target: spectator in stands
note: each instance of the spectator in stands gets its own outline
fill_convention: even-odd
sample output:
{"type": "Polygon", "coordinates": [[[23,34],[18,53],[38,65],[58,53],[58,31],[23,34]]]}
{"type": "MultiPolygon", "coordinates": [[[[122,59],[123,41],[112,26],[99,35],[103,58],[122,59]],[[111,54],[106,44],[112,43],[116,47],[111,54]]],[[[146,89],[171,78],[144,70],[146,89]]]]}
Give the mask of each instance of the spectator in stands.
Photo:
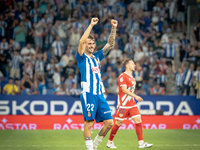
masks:
{"type": "Polygon", "coordinates": [[[174,26],[176,19],[177,14],[177,10],[176,3],[172,0],[168,0],[170,1],[166,2],[166,6],[168,14],[168,18],[170,19],[170,23],[172,31],[174,30],[174,26]]]}
{"type": "Polygon", "coordinates": [[[21,72],[20,67],[20,63],[22,63],[22,59],[17,50],[14,50],[13,55],[14,53],[12,60],[10,72],[10,77],[14,78],[15,77],[19,79],[20,77],[20,70],[21,72]]]}
{"type": "Polygon", "coordinates": [[[199,35],[200,29],[200,19],[197,24],[193,29],[192,31],[193,39],[197,40],[195,41],[200,41],[200,33],[199,35]]]}
{"type": "Polygon", "coordinates": [[[148,11],[146,16],[145,16],[143,20],[144,20],[145,24],[144,26],[144,30],[145,30],[150,26],[151,20],[151,11],[148,11]]]}
{"type": "Polygon", "coordinates": [[[15,39],[14,38],[10,38],[9,42],[9,46],[8,46],[10,51],[12,51],[17,50],[17,51],[21,50],[21,48],[19,42],[15,41],[15,39]]]}
{"type": "Polygon", "coordinates": [[[136,69],[134,73],[135,77],[136,85],[136,89],[135,89],[137,96],[139,94],[143,95],[144,93],[142,88],[143,86],[142,82],[143,83],[142,79],[143,81],[143,69],[137,61],[136,65],[136,69]]]}
{"type": "Polygon", "coordinates": [[[121,61],[122,59],[122,50],[120,50],[118,45],[116,42],[114,48],[108,55],[108,58],[111,59],[112,59],[112,64],[115,64],[116,63],[116,59],[119,58],[121,61]]]}
{"type": "Polygon", "coordinates": [[[190,95],[191,80],[193,76],[194,72],[194,64],[190,63],[192,64],[189,64],[189,68],[186,68],[185,66],[185,62],[183,61],[181,65],[181,67],[184,73],[183,80],[182,94],[184,94],[186,88],[186,95],[190,95]]]}
{"type": "Polygon", "coordinates": [[[141,37],[140,36],[138,32],[138,30],[134,30],[134,34],[132,35],[131,36],[133,40],[133,44],[136,49],[141,46],[142,42],[143,42],[141,37]]]}
{"type": "Polygon", "coordinates": [[[163,57],[165,52],[162,47],[162,45],[161,47],[158,41],[159,40],[154,40],[154,51],[156,54],[158,58],[159,59],[163,57]]]}
{"type": "Polygon", "coordinates": [[[71,34],[70,37],[69,41],[70,39],[70,44],[68,45],[71,45],[73,51],[77,51],[79,43],[80,37],[81,39],[81,34],[77,32],[79,31],[77,29],[73,27],[70,31],[71,34]]]}
{"type": "Polygon", "coordinates": [[[55,70],[56,68],[60,68],[59,67],[57,64],[56,65],[54,60],[52,57],[50,60],[50,63],[47,64],[47,69],[46,67],[47,73],[47,77],[49,81],[49,82],[53,82],[52,80],[53,74],[54,76],[55,70]]]}
{"type": "Polygon", "coordinates": [[[164,95],[165,94],[165,90],[161,87],[159,86],[161,85],[157,84],[151,89],[151,95],[164,95]]]}
{"type": "Polygon", "coordinates": [[[183,79],[183,75],[184,75],[182,71],[182,69],[183,68],[179,67],[177,72],[175,69],[174,61],[172,61],[172,70],[175,75],[175,95],[181,95],[182,87],[183,79]]]}
{"type": "Polygon", "coordinates": [[[35,52],[34,48],[32,48],[30,43],[28,43],[27,42],[26,47],[22,48],[21,52],[20,55],[21,53],[23,63],[26,63],[24,62],[28,59],[30,59],[30,55],[32,54],[35,55],[36,54],[36,50],[35,52]]]}
{"type": "Polygon", "coordinates": [[[29,74],[27,73],[25,73],[23,78],[21,80],[21,84],[20,82],[21,86],[22,91],[23,89],[22,94],[28,94],[29,93],[32,86],[33,86],[33,82],[32,82],[29,74]]]}
{"type": "Polygon", "coordinates": [[[18,26],[17,25],[14,29],[15,37],[15,41],[19,42],[21,48],[25,47],[26,43],[26,38],[27,30],[25,26],[24,27],[24,23],[25,22],[21,21],[18,26]]]}
{"type": "Polygon", "coordinates": [[[157,58],[156,61],[157,59],[157,64],[158,66],[156,68],[156,74],[158,74],[158,73],[161,69],[162,73],[163,74],[167,74],[168,72],[168,68],[169,68],[166,62],[167,61],[166,58],[163,57],[163,59],[162,57],[160,62],[157,58]]]}
{"type": "Polygon", "coordinates": [[[77,88],[77,83],[75,81],[72,86],[72,89],[70,89],[70,95],[76,96],[81,95],[81,90],[82,92],[81,88],[77,88]]]}
{"type": "Polygon", "coordinates": [[[179,46],[177,42],[173,42],[172,39],[172,37],[169,37],[169,42],[167,43],[163,43],[163,47],[165,50],[165,57],[169,59],[174,60],[174,58],[176,54],[176,50],[178,47],[179,46]]]}
{"type": "Polygon", "coordinates": [[[60,63],[64,62],[63,63],[65,64],[62,64],[62,67],[66,67],[68,65],[69,61],[70,61],[74,62],[74,58],[72,54],[71,46],[69,45],[68,44],[66,52],[61,58],[60,63]]]}
{"type": "Polygon", "coordinates": [[[98,38],[96,44],[96,48],[97,50],[101,50],[107,42],[104,38],[104,36],[102,32],[100,35],[100,38],[98,38]]]}
{"type": "Polygon", "coordinates": [[[74,78],[74,74],[69,74],[67,79],[65,81],[65,86],[66,94],[69,95],[70,95],[70,91],[73,87],[74,82],[75,84],[74,78]]]}
{"type": "Polygon", "coordinates": [[[166,31],[166,33],[162,35],[161,40],[162,43],[168,43],[169,41],[169,37],[172,37],[172,31],[169,27],[166,31]]]}
{"type": "Polygon", "coordinates": [[[139,48],[135,49],[134,60],[134,62],[139,63],[141,65],[143,65],[145,57],[144,52],[143,52],[141,47],[137,47],[139,48]]]}
{"type": "MultiPolygon", "coordinates": [[[[134,34],[135,29],[136,30],[139,30],[139,19],[137,14],[134,14],[133,17],[133,21],[132,26],[130,31],[128,31],[129,35],[129,36],[134,34]]],[[[134,40],[134,39],[133,38],[133,40],[134,40]]]]}
{"type": "Polygon", "coordinates": [[[44,80],[42,76],[41,75],[38,79],[39,83],[38,90],[38,94],[45,95],[47,94],[47,89],[44,83],[44,80]]]}
{"type": "Polygon", "coordinates": [[[134,56],[134,48],[133,41],[133,37],[129,37],[128,43],[126,43],[124,50],[124,51],[128,58],[133,58],[134,56]]]}
{"type": "Polygon", "coordinates": [[[17,78],[15,78],[14,83],[17,87],[18,89],[19,90],[14,92],[16,93],[14,94],[19,95],[21,94],[20,84],[20,80],[17,78]]]}
{"type": "Polygon", "coordinates": [[[181,40],[180,41],[181,45],[180,50],[180,60],[182,63],[184,56],[185,58],[187,54],[186,54],[188,51],[190,44],[190,39],[189,41],[186,37],[186,33],[183,33],[183,36],[181,40]]]}
{"type": "Polygon", "coordinates": [[[5,37],[4,38],[3,36],[2,41],[0,44],[0,54],[7,53],[8,48],[9,50],[8,43],[5,37]]]}
{"type": "Polygon", "coordinates": [[[164,73],[163,75],[161,69],[158,74],[156,76],[155,82],[161,86],[162,88],[166,89],[167,78],[166,77],[164,73]]]}
{"type": "Polygon", "coordinates": [[[104,83],[105,88],[108,88],[109,87],[108,80],[110,78],[111,78],[112,71],[112,67],[110,66],[108,66],[105,73],[103,75],[102,80],[104,83]]]}
{"type": "Polygon", "coordinates": [[[74,60],[73,62],[73,60],[69,60],[68,65],[67,66],[63,68],[62,75],[63,77],[64,75],[65,79],[67,79],[69,75],[69,74],[73,74],[74,76],[75,72],[75,67],[73,65],[74,60]]]}
{"type": "Polygon", "coordinates": [[[58,91],[57,91],[52,94],[59,95],[66,95],[66,92],[64,86],[61,86],[58,91]]]}
{"type": "Polygon", "coordinates": [[[27,60],[26,58],[26,61],[23,67],[23,75],[28,74],[29,74],[29,75],[32,80],[33,76],[33,65],[28,58],[27,60]]]}
{"type": "Polygon", "coordinates": [[[195,46],[191,46],[188,52],[188,54],[187,54],[185,59],[190,63],[196,64],[197,60],[198,52],[195,48],[195,46]]]}
{"type": "Polygon", "coordinates": [[[39,21],[34,27],[35,29],[34,36],[34,40],[36,48],[36,52],[38,52],[42,49],[43,45],[43,37],[45,37],[45,31],[43,30],[47,27],[47,23],[46,25],[45,20],[43,20],[39,21]]]}
{"type": "Polygon", "coordinates": [[[7,63],[7,61],[4,55],[2,54],[0,54],[0,62],[1,66],[0,64],[0,70],[4,76],[6,76],[6,72],[5,67],[7,63]]]}
{"type": "Polygon", "coordinates": [[[142,8],[141,3],[140,4],[139,0],[133,0],[135,1],[130,3],[130,8],[134,9],[136,13],[137,15],[138,13],[140,8],[142,8]]]}
{"type": "Polygon", "coordinates": [[[116,94],[117,92],[118,82],[116,72],[112,72],[111,75],[112,76],[108,78],[108,83],[109,85],[108,90],[109,94],[116,94]]]}
{"type": "Polygon", "coordinates": [[[60,40],[60,36],[57,36],[56,39],[52,44],[52,57],[55,58],[56,58],[57,62],[60,61],[62,55],[64,51],[64,45],[62,41],[60,40]]]}
{"type": "Polygon", "coordinates": [[[194,74],[196,83],[197,95],[197,99],[200,99],[200,64],[197,64],[197,69],[195,73],[194,74]]]}
{"type": "Polygon", "coordinates": [[[51,22],[49,22],[47,28],[45,30],[45,40],[44,44],[45,42],[44,48],[45,46],[45,50],[47,50],[47,51],[51,49],[51,45],[53,42],[55,38],[56,32],[55,33],[55,28],[53,26],[51,22]]]}
{"type": "Polygon", "coordinates": [[[19,91],[18,87],[14,84],[13,83],[13,78],[10,77],[8,82],[3,88],[3,94],[8,95],[15,95],[15,93],[19,91]]]}
{"type": "Polygon", "coordinates": [[[37,55],[37,60],[35,62],[35,69],[34,67],[36,73],[38,71],[44,76],[45,71],[45,67],[46,59],[47,59],[44,54],[40,53],[38,54],[37,55]]]}
{"type": "Polygon", "coordinates": [[[60,90],[61,82],[61,78],[59,69],[55,69],[55,71],[52,78],[53,80],[54,86],[53,84],[54,92],[58,92],[60,90]]]}
{"type": "Polygon", "coordinates": [[[178,11],[177,16],[177,31],[185,31],[185,7],[186,1],[181,0],[177,0],[177,8],[178,6],[177,11],[178,11]],[[180,22],[182,26],[182,30],[180,30],[180,22]]]}
{"type": "Polygon", "coordinates": [[[67,39],[69,35],[69,30],[71,27],[71,23],[66,22],[68,21],[64,21],[60,20],[62,21],[57,20],[54,26],[56,30],[57,35],[61,36],[60,37],[60,39],[63,43],[65,48],[67,44],[69,44],[68,40],[67,39]]]}

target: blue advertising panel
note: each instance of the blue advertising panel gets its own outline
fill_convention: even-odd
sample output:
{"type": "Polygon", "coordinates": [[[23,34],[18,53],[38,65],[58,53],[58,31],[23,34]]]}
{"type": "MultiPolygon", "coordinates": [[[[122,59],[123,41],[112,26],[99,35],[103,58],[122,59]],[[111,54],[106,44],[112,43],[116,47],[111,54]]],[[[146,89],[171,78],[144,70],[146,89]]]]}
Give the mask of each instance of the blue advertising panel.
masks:
{"type": "MultiPolygon", "coordinates": [[[[1,95],[0,98],[0,115],[82,115],[82,108],[80,100],[80,97],[67,96],[45,95],[46,96],[38,95],[31,95],[33,96],[25,95],[17,95],[13,96],[1,95]]],[[[141,96],[145,101],[137,103],[139,109],[142,110],[146,109],[153,110],[153,109],[158,110],[164,110],[164,115],[200,115],[200,101],[194,96],[141,96]]],[[[116,95],[108,95],[106,99],[107,99],[108,103],[109,104],[113,115],[116,113],[117,97],[116,95]]]]}

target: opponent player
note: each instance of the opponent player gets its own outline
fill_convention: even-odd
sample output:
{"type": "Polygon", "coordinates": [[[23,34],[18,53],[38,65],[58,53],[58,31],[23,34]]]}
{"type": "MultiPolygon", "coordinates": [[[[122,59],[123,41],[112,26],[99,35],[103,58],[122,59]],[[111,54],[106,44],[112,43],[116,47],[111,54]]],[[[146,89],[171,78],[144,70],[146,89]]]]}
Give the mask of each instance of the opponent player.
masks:
{"type": "Polygon", "coordinates": [[[147,148],[152,146],[154,144],[149,144],[143,141],[142,122],[140,113],[138,108],[135,102],[135,98],[138,101],[143,101],[143,99],[135,94],[134,94],[136,83],[134,78],[132,75],[133,71],[135,71],[135,63],[130,59],[126,59],[125,61],[124,59],[123,65],[125,69],[125,72],[120,75],[118,79],[118,86],[119,90],[118,99],[118,108],[116,114],[116,121],[111,131],[109,139],[107,143],[107,147],[112,148],[116,148],[116,147],[113,142],[113,139],[119,128],[122,124],[124,120],[124,119],[129,118],[129,120],[133,119],[133,122],[134,120],[136,126],[135,128],[139,143],[139,148],[147,148]]]}
{"type": "Polygon", "coordinates": [[[95,40],[93,36],[89,35],[94,25],[98,24],[98,18],[92,18],[90,24],[84,33],[80,40],[79,47],[78,51],[76,55],[76,58],[81,75],[81,81],[82,93],[80,97],[83,111],[84,121],[84,137],[87,149],[90,150],[96,150],[98,146],[106,135],[113,125],[113,120],[110,108],[107,102],[104,97],[103,92],[105,91],[101,77],[100,66],[100,61],[106,56],[113,46],[115,41],[116,32],[116,28],[118,23],[116,20],[111,20],[112,27],[110,35],[107,44],[103,48],[103,49],[95,53],[93,53],[96,45],[95,40]],[[98,122],[104,121],[104,125],[101,129],[93,142],[92,143],[91,130],[94,119],[98,122]]]}

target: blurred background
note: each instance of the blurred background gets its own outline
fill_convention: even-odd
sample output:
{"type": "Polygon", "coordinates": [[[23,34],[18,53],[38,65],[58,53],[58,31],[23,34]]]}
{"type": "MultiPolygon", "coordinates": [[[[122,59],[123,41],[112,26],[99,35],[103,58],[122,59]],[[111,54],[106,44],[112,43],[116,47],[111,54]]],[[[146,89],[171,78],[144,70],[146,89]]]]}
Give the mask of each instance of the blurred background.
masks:
{"type": "Polygon", "coordinates": [[[34,95],[38,94],[73,95],[80,95],[81,91],[80,82],[80,76],[75,57],[81,36],[88,26],[92,17],[99,17],[99,23],[93,27],[91,34],[96,38],[96,51],[101,50],[106,43],[109,37],[111,26],[110,20],[114,19],[118,20],[117,34],[115,44],[108,56],[101,61],[101,70],[102,78],[106,91],[105,95],[118,93],[118,82],[117,78],[124,69],[121,62],[126,58],[132,58],[136,64],[136,70],[133,75],[137,83],[136,88],[136,94],[145,95],[196,95],[200,86],[200,13],[200,0],[94,0],[0,0],[0,93],[6,95],[34,95]]]}

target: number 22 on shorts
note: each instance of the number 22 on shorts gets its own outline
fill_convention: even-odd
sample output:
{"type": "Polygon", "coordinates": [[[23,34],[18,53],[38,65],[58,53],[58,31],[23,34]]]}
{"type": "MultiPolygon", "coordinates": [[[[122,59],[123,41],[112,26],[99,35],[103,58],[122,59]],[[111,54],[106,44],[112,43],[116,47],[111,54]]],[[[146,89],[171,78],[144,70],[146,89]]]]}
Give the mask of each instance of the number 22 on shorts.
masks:
{"type": "Polygon", "coordinates": [[[86,105],[88,113],[90,111],[94,111],[93,108],[94,108],[94,104],[88,104],[86,105]]]}

